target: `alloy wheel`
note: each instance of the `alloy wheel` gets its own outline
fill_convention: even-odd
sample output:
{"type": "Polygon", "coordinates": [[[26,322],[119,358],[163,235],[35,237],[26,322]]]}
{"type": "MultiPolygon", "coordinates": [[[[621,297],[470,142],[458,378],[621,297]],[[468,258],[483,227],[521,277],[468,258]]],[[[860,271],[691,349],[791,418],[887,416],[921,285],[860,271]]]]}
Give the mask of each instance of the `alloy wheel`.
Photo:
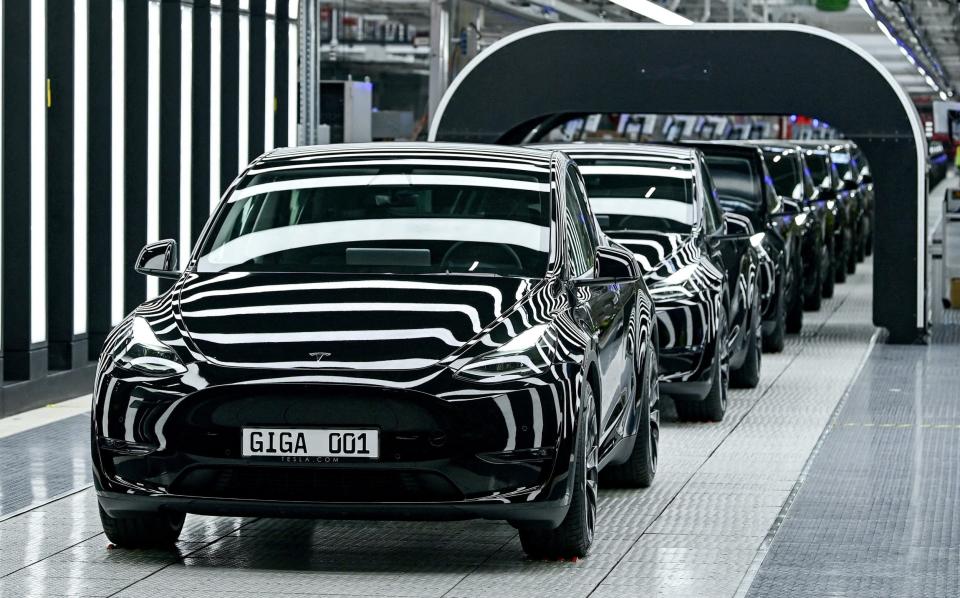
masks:
{"type": "MultiPolygon", "coordinates": [[[[729,386],[730,374],[730,362],[729,339],[728,341],[719,343],[720,351],[720,362],[721,388],[721,402],[722,410],[725,411],[727,406],[727,395],[729,386]]],[[[726,335],[728,326],[728,321],[726,313],[724,311],[720,329],[724,335],[726,335]]]]}
{"type": "Polygon", "coordinates": [[[584,445],[584,490],[586,499],[584,502],[586,529],[588,543],[592,541],[596,524],[598,497],[599,466],[598,425],[596,410],[596,405],[592,389],[587,392],[587,409],[584,415],[585,430],[586,434],[584,445]]]}
{"type": "MultiPolygon", "coordinates": [[[[649,380],[648,398],[649,404],[649,417],[650,421],[648,443],[653,473],[657,472],[658,465],[660,412],[659,407],[660,403],[659,382],[659,372],[655,356],[651,360],[649,380]]],[[[657,355],[654,351],[651,355],[657,355]]]]}

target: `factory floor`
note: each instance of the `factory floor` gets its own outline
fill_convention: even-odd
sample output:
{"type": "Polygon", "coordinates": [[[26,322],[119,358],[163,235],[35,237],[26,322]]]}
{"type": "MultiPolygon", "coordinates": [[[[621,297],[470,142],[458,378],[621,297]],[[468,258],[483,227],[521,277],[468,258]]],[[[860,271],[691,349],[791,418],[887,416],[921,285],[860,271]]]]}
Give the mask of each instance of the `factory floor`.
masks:
{"type": "Polygon", "coordinates": [[[443,523],[347,522],[189,517],[176,551],[113,550],[100,529],[88,455],[88,398],[0,420],[0,566],[0,596],[416,596],[825,596],[960,596],[960,519],[952,511],[960,496],[960,324],[938,326],[928,346],[886,346],[870,322],[871,266],[869,259],[819,312],[805,314],[804,330],[778,355],[764,355],[761,385],[752,391],[732,390],[727,418],[718,425],[674,422],[666,406],[659,472],[653,487],[646,490],[602,490],[597,535],[591,555],[574,563],[525,561],[515,531],[505,523],[476,521],[443,523]]]}

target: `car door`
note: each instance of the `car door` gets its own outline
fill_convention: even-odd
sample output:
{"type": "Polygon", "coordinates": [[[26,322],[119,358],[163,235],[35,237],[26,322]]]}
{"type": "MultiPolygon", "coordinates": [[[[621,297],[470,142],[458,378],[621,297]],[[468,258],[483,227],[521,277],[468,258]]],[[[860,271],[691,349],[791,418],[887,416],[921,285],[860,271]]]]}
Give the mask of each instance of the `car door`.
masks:
{"type": "MultiPolygon", "coordinates": [[[[614,410],[611,405],[621,397],[621,380],[624,375],[624,323],[622,303],[627,293],[619,284],[598,284],[580,285],[577,295],[577,317],[595,339],[601,383],[601,447],[606,439],[614,410]]],[[[564,179],[565,233],[569,279],[588,280],[596,275],[595,267],[596,253],[599,241],[594,219],[589,211],[580,177],[574,172],[568,171],[564,179]]]]}
{"type": "Polygon", "coordinates": [[[729,310],[728,314],[729,332],[728,339],[741,339],[740,331],[746,328],[748,316],[741,293],[741,288],[746,286],[746,280],[740,281],[744,274],[741,267],[742,257],[749,240],[742,236],[734,236],[726,235],[722,222],[722,210],[718,201],[718,194],[707,169],[703,169],[704,199],[704,224],[707,242],[711,247],[711,251],[715,252],[726,275],[729,298],[729,310]]]}

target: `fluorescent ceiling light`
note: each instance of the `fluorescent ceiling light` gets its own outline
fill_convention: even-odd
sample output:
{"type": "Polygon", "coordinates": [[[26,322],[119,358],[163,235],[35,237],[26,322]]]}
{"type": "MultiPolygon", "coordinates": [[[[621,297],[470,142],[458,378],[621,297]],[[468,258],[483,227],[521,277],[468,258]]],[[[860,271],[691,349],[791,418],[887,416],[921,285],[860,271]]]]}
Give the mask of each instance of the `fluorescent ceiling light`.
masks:
{"type": "Polygon", "coordinates": [[[694,22],[649,0],[610,0],[614,3],[633,12],[657,22],[668,25],[688,25],[694,22]]]}

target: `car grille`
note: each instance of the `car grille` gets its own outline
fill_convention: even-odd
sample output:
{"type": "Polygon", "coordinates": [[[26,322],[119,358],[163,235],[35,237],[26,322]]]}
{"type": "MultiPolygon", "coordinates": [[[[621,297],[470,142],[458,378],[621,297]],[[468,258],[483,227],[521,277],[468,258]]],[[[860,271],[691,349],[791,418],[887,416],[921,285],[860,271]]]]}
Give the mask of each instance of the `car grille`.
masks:
{"type": "Polygon", "coordinates": [[[434,502],[463,500],[463,494],[445,477],[434,472],[382,470],[361,471],[335,468],[312,468],[243,466],[245,467],[206,467],[196,468],[184,473],[170,487],[170,493],[184,496],[260,500],[319,502],[434,502]]]}

